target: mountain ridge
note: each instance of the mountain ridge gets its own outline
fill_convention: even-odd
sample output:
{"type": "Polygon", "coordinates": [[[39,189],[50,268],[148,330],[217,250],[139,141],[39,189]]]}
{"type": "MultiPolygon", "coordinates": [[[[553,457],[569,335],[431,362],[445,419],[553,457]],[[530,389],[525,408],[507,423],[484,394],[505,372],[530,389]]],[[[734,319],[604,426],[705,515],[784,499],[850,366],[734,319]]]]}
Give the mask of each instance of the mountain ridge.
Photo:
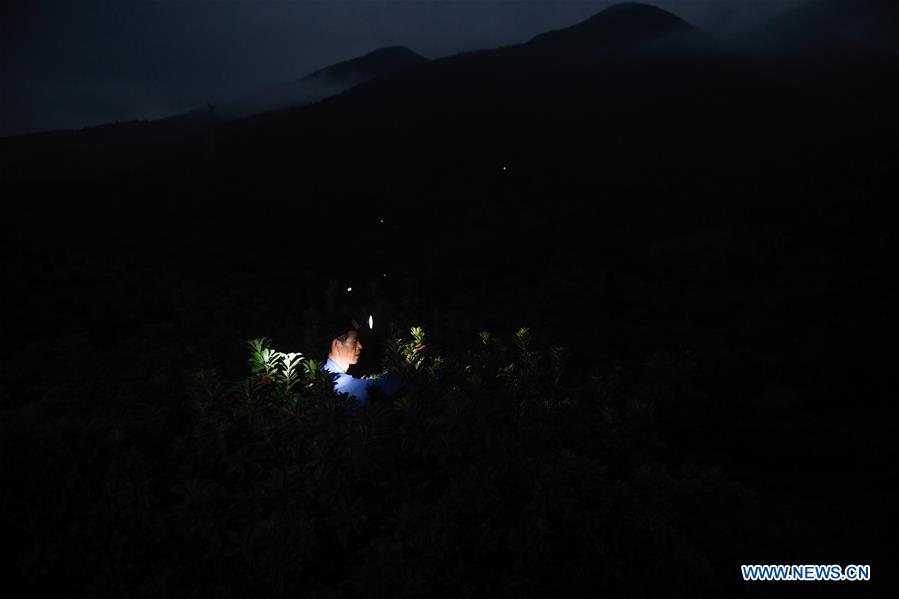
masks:
{"type": "Polygon", "coordinates": [[[711,37],[675,14],[655,6],[637,2],[625,2],[611,6],[580,22],[568,27],[538,34],[526,42],[527,46],[570,51],[621,52],[659,47],[669,50],[688,47],[692,45],[711,46],[713,42],[711,37]]]}
{"type": "Polygon", "coordinates": [[[373,77],[417,64],[428,62],[428,59],[405,46],[398,45],[383,47],[354,58],[336,63],[316,70],[298,79],[297,81],[307,81],[324,78],[341,79],[356,76],[373,77]]]}
{"type": "MultiPolygon", "coordinates": [[[[63,172],[114,170],[131,159],[113,150],[116,144],[141,151],[139,164],[146,165],[146,155],[160,154],[159,163],[177,154],[188,160],[218,160],[237,165],[242,160],[296,162],[297,155],[320,161],[329,153],[386,156],[391,148],[420,157],[424,154],[410,149],[431,146],[436,149],[459,143],[473,156],[496,144],[520,152],[538,152],[547,144],[581,145],[620,160],[639,155],[647,143],[656,154],[670,148],[674,159],[683,159],[676,149],[681,139],[691,139],[690,149],[706,156],[718,153],[712,149],[735,138],[763,144],[765,132],[806,145],[835,131],[851,133],[850,120],[832,120],[829,129],[815,124],[809,106],[824,119],[848,113],[851,84],[837,97],[822,98],[790,85],[795,73],[786,70],[777,76],[762,66],[722,53],[666,52],[671,46],[650,44],[652,51],[644,52],[646,39],[669,39],[668,32],[692,34],[703,31],[660,9],[631,3],[598,13],[580,24],[552,34],[550,44],[529,42],[450,56],[369,80],[309,106],[254,115],[229,122],[197,119],[190,130],[190,142],[164,152],[162,143],[179,143],[186,134],[174,126],[168,138],[146,126],[116,126],[54,138],[47,136],[4,145],[3,152],[6,169],[19,177],[19,163],[34,169],[58,168],[63,172]],[[580,52],[577,44],[558,43],[560,36],[584,37],[624,18],[633,25],[623,48],[636,48],[636,52],[580,52]],[[61,165],[63,154],[74,158],[61,165]]],[[[388,47],[388,53],[407,54],[403,48],[388,47]]],[[[862,75],[873,82],[880,71],[862,75]]],[[[883,98],[895,97],[891,87],[883,98]]]]}
{"type": "Polygon", "coordinates": [[[429,60],[405,46],[389,46],[374,50],[360,56],[323,67],[297,79],[284,83],[271,86],[231,101],[223,103],[216,107],[216,114],[220,117],[231,120],[277,110],[296,108],[319,101],[329,96],[340,93],[366,81],[427,62],[429,60]]]}

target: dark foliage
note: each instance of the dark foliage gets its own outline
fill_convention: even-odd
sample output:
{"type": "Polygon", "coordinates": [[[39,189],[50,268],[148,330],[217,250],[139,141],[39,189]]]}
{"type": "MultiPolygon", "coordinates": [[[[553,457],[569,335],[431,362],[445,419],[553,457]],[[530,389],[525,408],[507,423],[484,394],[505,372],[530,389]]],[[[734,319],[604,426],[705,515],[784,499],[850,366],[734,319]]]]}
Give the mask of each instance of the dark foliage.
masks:
{"type": "Polygon", "coordinates": [[[875,577],[888,577],[889,518],[895,502],[897,240],[899,60],[872,48],[746,58],[719,49],[680,53],[577,52],[524,44],[421,64],[305,109],[265,115],[225,126],[195,120],[189,128],[131,125],[0,141],[3,197],[10,200],[2,239],[6,280],[0,375],[4,522],[22,582],[84,595],[574,596],[602,591],[645,597],[772,590],[739,582],[739,563],[870,563],[875,577]],[[272,335],[278,347],[321,360],[326,323],[347,313],[376,317],[359,369],[376,370],[388,322],[423,325],[443,369],[412,369],[403,394],[357,411],[313,377],[296,397],[245,376],[243,339],[272,335]],[[506,333],[530,325],[538,344],[477,342],[481,330],[506,333]]]}
{"type": "Polygon", "coordinates": [[[4,477],[16,495],[5,494],[3,511],[22,533],[21,573],[30,586],[53,580],[77,593],[118,595],[317,596],[577,596],[626,587],[633,596],[686,595],[692,590],[722,587],[724,567],[751,538],[758,519],[755,495],[706,467],[666,463],[655,415],[662,402],[682,399],[671,383],[692,367],[680,361],[650,367],[670,382],[642,389],[621,367],[569,383],[564,349],[537,351],[523,328],[510,348],[485,333],[479,347],[444,359],[434,355],[405,370],[406,387],[398,398],[374,400],[351,415],[354,400],[334,394],[328,377],[313,367],[291,393],[259,371],[233,387],[212,370],[198,371],[171,409],[139,403],[103,418],[67,413],[64,401],[31,406],[5,419],[4,477]]]}

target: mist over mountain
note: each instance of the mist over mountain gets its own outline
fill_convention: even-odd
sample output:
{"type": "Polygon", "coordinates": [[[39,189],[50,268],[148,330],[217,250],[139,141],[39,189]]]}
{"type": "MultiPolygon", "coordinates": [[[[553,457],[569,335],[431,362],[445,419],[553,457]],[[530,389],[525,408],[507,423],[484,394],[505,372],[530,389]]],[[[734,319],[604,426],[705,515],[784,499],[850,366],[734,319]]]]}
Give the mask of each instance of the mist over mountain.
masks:
{"type": "Polygon", "coordinates": [[[674,14],[650,5],[633,2],[628,2],[613,6],[584,21],[567,28],[543,33],[530,40],[527,44],[544,49],[551,49],[589,53],[594,52],[614,52],[648,50],[673,52],[689,49],[711,49],[713,42],[711,38],[674,14]]]}
{"type": "Polygon", "coordinates": [[[232,119],[270,111],[301,106],[319,101],[324,98],[344,91],[371,79],[425,62],[427,59],[405,47],[397,46],[375,50],[362,56],[319,69],[297,80],[272,86],[234,100],[221,103],[214,108],[216,116],[226,119],[232,119]]]}
{"type": "MultiPolygon", "coordinates": [[[[403,45],[430,57],[444,57],[465,51],[518,43],[544,31],[577,23],[611,4],[614,0],[564,0],[548,2],[476,0],[469,2],[392,2],[385,0],[356,2],[149,2],[145,0],[83,0],[76,5],[62,0],[46,0],[38,3],[13,0],[0,41],[0,87],[4,88],[4,110],[0,115],[0,136],[45,130],[75,129],[106,123],[156,119],[236,98],[375,48],[403,45]]],[[[799,0],[658,0],[654,3],[717,35],[728,19],[743,24],[749,18],[761,18],[799,0]]]]}
{"type": "MultiPolygon", "coordinates": [[[[166,148],[185,145],[192,151],[208,152],[214,131],[228,121],[269,112],[305,106],[342,92],[371,79],[427,62],[427,59],[404,47],[395,46],[375,50],[359,57],[324,67],[293,81],[269,87],[238,99],[217,104],[211,103],[188,112],[150,121],[135,121],[102,125],[75,131],[51,131],[0,139],[0,147],[8,148],[11,153],[7,155],[12,162],[28,162],[53,171],[57,159],[62,158],[62,162],[73,166],[77,160],[86,168],[82,174],[111,170],[116,171],[123,160],[135,168],[167,153],[166,148]],[[46,156],[54,157],[45,163],[46,156]]],[[[5,171],[16,175],[12,167],[5,171]]]]}
{"type": "Polygon", "coordinates": [[[809,43],[815,39],[821,46],[838,41],[846,41],[869,47],[895,52],[899,52],[899,3],[889,0],[817,0],[801,8],[787,19],[791,31],[809,43]],[[804,28],[805,34],[800,33],[804,28]]]}
{"type": "MultiPolygon", "coordinates": [[[[892,61],[840,74],[846,84],[822,97],[813,81],[797,87],[782,66],[737,57],[732,50],[672,13],[647,5],[628,2],[605,10],[571,27],[542,34],[524,43],[454,56],[423,64],[424,59],[408,49],[394,46],[319,70],[293,82],[238,101],[195,111],[187,125],[183,116],[154,123],[109,126],[92,131],[9,140],[4,151],[9,172],[22,177],[40,164],[40,172],[88,173],[121,168],[116,164],[132,162],[128,169],[153,163],[154,157],[201,156],[239,162],[242,156],[316,156],[323,152],[368,152],[387,143],[402,152],[422,144],[437,147],[459,142],[471,147],[475,154],[492,147],[539,154],[548,143],[576,147],[602,140],[596,148],[611,166],[647,150],[658,156],[652,163],[662,165],[664,155],[670,155],[669,168],[691,163],[686,156],[718,158],[718,146],[740,140],[733,156],[753,151],[754,144],[778,134],[780,141],[770,154],[790,153],[791,144],[806,146],[846,131],[841,111],[852,111],[852,119],[864,121],[877,112],[856,113],[851,107],[858,102],[888,103],[896,92],[889,76],[897,67],[892,61]],[[216,121],[312,102],[352,87],[350,91],[318,105],[249,118],[229,126],[216,121]],[[878,93],[859,95],[850,90],[869,83],[878,86],[878,93]],[[167,144],[176,144],[173,152],[161,150],[167,144]],[[67,160],[37,158],[70,155],[67,160]],[[689,151],[677,150],[690,140],[689,151]]],[[[880,118],[855,130],[892,129],[893,124],[880,118]]],[[[833,80],[803,68],[798,75],[833,84],[833,80]]],[[[823,61],[823,74],[835,68],[823,61]]]]}
{"type": "Polygon", "coordinates": [[[437,60],[412,73],[400,73],[368,83],[305,111],[249,120],[233,130],[237,154],[251,148],[253,156],[280,155],[279,144],[293,137],[307,142],[291,150],[296,155],[366,151],[388,144],[400,151],[422,145],[439,148],[458,143],[476,153],[542,154],[547,147],[568,148],[573,155],[597,154],[606,168],[651,154],[650,165],[673,170],[724,159],[720,148],[728,147],[728,160],[737,165],[743,156],[763,152],[770,158],[786,158],[824,141],[869,134],[879,127],[884,133],[896,130],[896,118],[884,118],[882,111],[858,112],[858,105],[885,106],[899,93],[894,83],[895,61],[848,68],[823,58],[814,70],[792,63],[757,62],[740,55],[674,15],[651,6],[629,3],[612,7],[572,27],[538,36],[529,42],[437,60]]]}
{"type": "Polygon", "coordinates": [[[831,56],[867,51],[899,52],[899,4],[890,0],[808,0],[802,4],[788,6],[777,16],[735,33],[730,41],[742,51],[757,54],[777,54],[814,56],[825,54],[831,56]]]}
{"type": "Polygon", "coordinates": [[[344,81],[359,82],[426,62],[427,59],[406,47],[395,46],[380,49],[356,58],[325,67],[301,78],[300,81],[319,81],[323,80],[337,82],[344,81]]]}

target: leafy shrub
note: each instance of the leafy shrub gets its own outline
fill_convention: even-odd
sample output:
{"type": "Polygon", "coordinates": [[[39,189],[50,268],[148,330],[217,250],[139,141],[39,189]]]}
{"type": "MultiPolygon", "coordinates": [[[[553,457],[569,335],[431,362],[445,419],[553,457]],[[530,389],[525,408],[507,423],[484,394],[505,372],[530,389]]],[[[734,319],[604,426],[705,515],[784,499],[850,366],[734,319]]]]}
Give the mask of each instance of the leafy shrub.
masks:
{"type": "Polygon", "coordinates": [[[139,413],[117,419],[41,423],[34,419],[3,436],[32,452],[28,464],[58,464],[52,481],[7,458],[11,480],[20,486],[20,497],[4,498],[5,514],[24,523],[20,570],[31,585],[52,576],[77,592],[124,595],[369,597],[374,596],[583,596],[622,589],[632,596],[685,595],[720,586],[726,547],[749,535],[752,495],[713,471],[666,464],[652,404],[620,367],[574,381],[564,348],[538,349],[528,328],[519,329],[509,344],[485,331],[477,345],[457,355],[417,354],[408,365],[415,344],[426,342],[424,330],[413,328],[411,341],[393,337],[385,346],[383,368],[403,370],[404,387],[396,398],[376,398],[360,407],[353,398],[334,393],[332,375],[301,355],[276,351],[264,337],[250,342],[250,375],[231,385],[213,368],[196,372],[178,414],[139,413]]]}

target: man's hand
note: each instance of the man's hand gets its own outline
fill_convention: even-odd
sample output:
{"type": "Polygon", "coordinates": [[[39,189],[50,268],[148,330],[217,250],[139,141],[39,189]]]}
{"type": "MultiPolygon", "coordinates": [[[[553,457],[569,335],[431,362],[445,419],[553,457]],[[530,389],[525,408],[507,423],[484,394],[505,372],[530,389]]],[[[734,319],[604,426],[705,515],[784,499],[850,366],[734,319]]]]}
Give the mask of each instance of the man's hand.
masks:
{"type": "Polygon", "coordinates": [[[424,355],[427,350],[427,346],[423,344],[417,344],[413,349],[413,355],[405,357],[408,364],[412,364],[414,357],[420,354],[424,355]]]}

